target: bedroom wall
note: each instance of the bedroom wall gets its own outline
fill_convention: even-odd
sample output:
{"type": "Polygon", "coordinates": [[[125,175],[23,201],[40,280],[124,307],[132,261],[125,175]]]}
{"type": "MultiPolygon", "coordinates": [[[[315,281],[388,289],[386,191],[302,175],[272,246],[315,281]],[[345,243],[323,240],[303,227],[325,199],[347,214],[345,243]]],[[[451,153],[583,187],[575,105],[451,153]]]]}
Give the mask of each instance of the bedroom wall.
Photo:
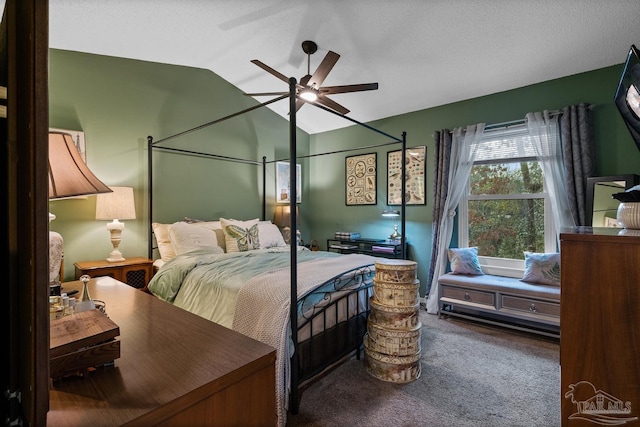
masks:
{"type": "MultiPolygon", "coordinates": [[[[51,49],[50,61],[50,126],[85,131],[87,142],[87,161],[91,169],[108,185],[125,185],[135,187],[137,220],[127,221],[121,249],[125,256],[147,256],[147,200],[146,135],[152,135],[158,139],[236,112],[256,103],[221,78],[207,70],[51,49]]],[[[561,107],[582,102],[594,103],[594,126],[596,134],[596,175],[640,173],[640,152],[635,147],[612,101],[622,67],[619,65],[491,95],[379,120],[371,124],[394,136],[406,130],[409,147],[426,145],[427,149],[427,205],[407,207],[407,228],[410,258],[418,261],[422,292],[427,288],[426,278],[430,260],[434,144],[431,136],[435,130],[482,122],[489,124],[520,119],[528,112],[561,107]]],[[[317,240],[323,250],[335,231],[359,231],[365,237],[386,238],[393,229],[391,221],[383,219],[380,214],[386,207],[386,155],[398,145],[303,160],[303,201],[300,206],[301,230],[305,241],[317,240]],[[345,206],[344,156],[377,151],[378,171],[377,206],[345,206]]],[[[164,155],[154,159],[158,184],[153,215],[157,221],[172,222],[186,216],[212,220],[221,216],[250,218],[260,215],[260,201],[254,190],[261,182],[260,174],[250,166],[164,155]]],[[[285,158],[288,152],[288,122],[266,108],[192,134],[180,141],[178,147],[197,148],[215,143],[215,152],[242,158],[285,158]]],[[[57,217],[50,229],[60,232],[65,239],[65,280],[73,279],[73,263],[80,260],[102,259],[110,252],[111,246],[105,222],[95,220],[95,197],[50,202],[50,209],[57,217]]],[[[386,138],[363,128],[351,127],[315,135],[298,132],[299,154],[319,153],[387,142],[386,138]]],[[[268,219],[272,216],[275,178],[268,167],[267,181],[268,219]]]]}
{"type": "MultiPolygon", "coordinates": [[[[596,175],[640,174],[640,155],[616,109],[613,99],[622,68],[621,64],[614,66],[508,91],[384,119],[369,124],[390,134],[399,136],[403,131],[407,131],[407,147],[427,146],[427,204],[423,206],[407,206],[407,231],[410,258],[417,261],[422,294],[428,289],[427,279],[431,255],[434,163],[433,131],[483,122],[489,124],[522,119],[527,112],[558,109],[565,106],[584,102],[596,105],[593,111],[596,151],[596,175]]],[[[382,147],[376,150],[365,150],[360,153],[377,151],[378,189],[377,206],[345,206],[344,191],[344,170],[345,154],[314,158],[310,166],[313,197],[310,201],[312,212],[323,212],[310,218],[312,237],[321,243],[321,248],[326,248],[326,239],[332,237],[335,231],[359,231],[363,237],[386,238],[392,230],[391,223],[379,216],[386,206],[386,153],[397,148],[382,147]]],[[[347,128],[311,136],[311,153],[317,153],[372,144],[385,141],[370,131],[352,126],[347,128]]],[[[357,120],[357,111],[352,115],[357,120]]]]}
{"type": "MultiPolygon", "coordinates": [[[[107,185],[134,187],[137,219],[127,221],[120,249],[125,256],[147,256],[147,227],[149,214],[147,204],[147,136],[151,135],[157,140],[232,114],[257,104],[252,98],[244,96],[239,90],[208,70],[52,49],[50,53],[50,127],[85,131],[88,166],[107,185]]],[[[258,191],[262,186],[261,167],[165,153],[154,151],[154,220],[160,222],[174,222],[186,216],[203,219],[233,218],[248,219],[261,216],[261,201],[258,191]]],[[[162,146],[209,152],[237,158],[261,160],[264,155],[269,160],[287,158],[289,130],[287,121],[266,108],[262,108],[168,142],[162,146]]],[[[95,195],[83,198],[50,201],[50,211],[58,217],[50,225],[51,229],[62,234],[65,242],[65,281],[74,279],[74,261],[105,259],[112,249],[105,221],[95,221],[95,195]]],[[[275,199],[275,176],[272,164],[267,170],[267,219],[272,219],[275,199]]],[[[298,151],[301,156],[308,153],[309,135],[298,131],[298,151]]],[[[308,169],[303,160],[303,197],[308,195],[308,169]]],[[[300,209],[303,224],[307,216],[303,204],[300,209]]]]}

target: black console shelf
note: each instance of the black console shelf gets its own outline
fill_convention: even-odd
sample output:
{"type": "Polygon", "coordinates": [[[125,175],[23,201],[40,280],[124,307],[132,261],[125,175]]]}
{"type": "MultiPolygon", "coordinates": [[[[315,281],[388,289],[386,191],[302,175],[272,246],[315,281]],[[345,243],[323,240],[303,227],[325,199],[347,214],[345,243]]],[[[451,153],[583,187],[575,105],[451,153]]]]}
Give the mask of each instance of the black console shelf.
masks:
{"type": "Polygon", "coordinates": [[[327,239],[327,247],[328,251],[345,254],[354,253],[365,254],[387,258],[398,259],[402,259],[402,241],[399,239],[395,240],[387,239],[370,239],[366,238],[350,239],[340,239],[335,238],[331,239],[327,239]]]}

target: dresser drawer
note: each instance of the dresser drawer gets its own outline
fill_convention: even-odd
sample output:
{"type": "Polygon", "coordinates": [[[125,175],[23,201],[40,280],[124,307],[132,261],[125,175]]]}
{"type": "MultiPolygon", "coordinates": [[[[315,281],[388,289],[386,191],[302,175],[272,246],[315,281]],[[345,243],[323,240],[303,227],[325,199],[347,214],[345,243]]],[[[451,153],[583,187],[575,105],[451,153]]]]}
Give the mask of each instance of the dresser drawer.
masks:
{"type": "Polygon", "coordinates": [[[457,300],[464,303],[484,305],[493,308],[495,307],[495,294],[491,292],[487,292],[461,288],[444,285],[443,284],[441,289],[442,293],[441,298],[445,298],[448,300],[457,300]]]}
{"type": "Polygon", "coordinates": [[[556,303],[511,296],[503,295],[502,298],[502,308],[525,312],[532,314],[539,315],[550,316],[559,318],[560,314],[560,304],[556,303]]]}

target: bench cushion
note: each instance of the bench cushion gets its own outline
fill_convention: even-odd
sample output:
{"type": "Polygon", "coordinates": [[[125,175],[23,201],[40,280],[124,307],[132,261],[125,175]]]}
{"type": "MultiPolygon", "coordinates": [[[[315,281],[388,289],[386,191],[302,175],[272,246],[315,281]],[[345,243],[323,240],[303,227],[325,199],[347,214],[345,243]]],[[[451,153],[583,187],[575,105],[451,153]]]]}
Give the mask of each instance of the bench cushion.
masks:
{"type": "Polygon", "coordinates": [[[516,278],[490,275],[486,274],[473,276],[447,273],[438,278],[439,284],[455,285],[473,289],[484,290],[507,293],[517,295],[541,298],[557,301],[560,301],[560,287],[545,285],[528,283],[516,278]]]}

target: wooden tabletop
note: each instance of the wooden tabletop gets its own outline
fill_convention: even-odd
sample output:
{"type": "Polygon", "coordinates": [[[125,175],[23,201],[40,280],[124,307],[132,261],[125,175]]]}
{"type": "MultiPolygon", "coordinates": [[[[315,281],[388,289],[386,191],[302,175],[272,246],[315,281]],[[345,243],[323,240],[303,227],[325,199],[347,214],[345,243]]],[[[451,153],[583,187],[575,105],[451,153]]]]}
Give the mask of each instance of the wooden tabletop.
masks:
{"type": "MultiPolygon", "coordinates": [[[[156,419],[161,419],[163,411],[192,402],[207,393],[226,387],[232,382],[274,363],[276,351],[271,347],[190,313],[108,277],[99,277],[90,281],[89,290],[92,298],[106,302],[106,314],[120,327],[121,357],[115,361],[115,367],[100,368],[83,378],[67,378],[53,383],[50,392],[50,409],[47,420],[47,426],[81,426],[120,425],[145,418],[149,413],[155,414],[156,419]]],[[[81,281],[63,283],[63,292],[73,289],[81,289],[81,281]]]]}

